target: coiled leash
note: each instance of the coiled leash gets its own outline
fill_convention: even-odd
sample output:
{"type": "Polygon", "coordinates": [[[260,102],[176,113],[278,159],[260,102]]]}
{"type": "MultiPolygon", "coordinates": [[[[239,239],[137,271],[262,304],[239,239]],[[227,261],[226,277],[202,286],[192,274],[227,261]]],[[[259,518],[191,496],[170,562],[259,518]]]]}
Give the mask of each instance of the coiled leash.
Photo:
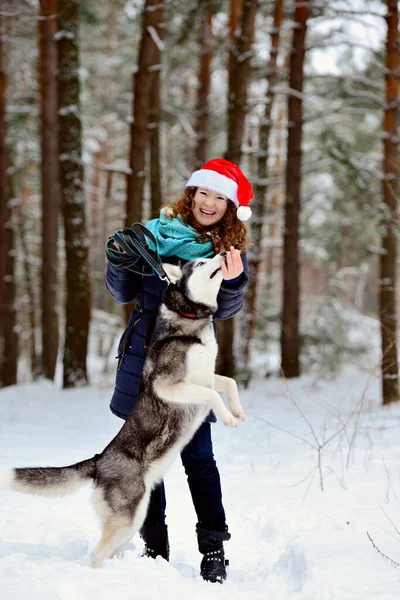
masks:
{"type": "Polygon", "coordinates": [[[117,230],[115,234],[109,237],[106,243],[105,251],[108,260],[112,265],[121,266],[137,274],[145,276],[151,276],[155,274],[162,280],[169,284],[170,281],[162,266],[162,262],[158,252],[156,237],[140,222],[134,222],[131,227],[128,227],[123,230],[117,230]],[[151,250],[146,240],[146,237],[150,239],[156,250],[151,250]],[[116,248],[114,243],[120,247],[121,251],[116,248]]]}

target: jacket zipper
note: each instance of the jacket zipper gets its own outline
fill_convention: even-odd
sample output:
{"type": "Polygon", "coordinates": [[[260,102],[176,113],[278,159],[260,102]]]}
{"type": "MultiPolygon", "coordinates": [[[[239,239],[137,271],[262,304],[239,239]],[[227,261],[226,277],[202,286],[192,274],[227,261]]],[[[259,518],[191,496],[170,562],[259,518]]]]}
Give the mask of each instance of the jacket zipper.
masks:
{"type": "MultiPolygon", "coordinates": [[[[121,368],[124,359],[127,346],[128,346],[129,338],[134,329],[141,318],[141,316],[139,316],[139,318],[134,321],[127,335],[123,341],[122,342],[121,347],[121,351],[117,357],[119,359],[118,362],[117,370],[119,371],[121,368]]],[[[139,310],[142,314],[143,310],[143,309],[139,310]]]]}

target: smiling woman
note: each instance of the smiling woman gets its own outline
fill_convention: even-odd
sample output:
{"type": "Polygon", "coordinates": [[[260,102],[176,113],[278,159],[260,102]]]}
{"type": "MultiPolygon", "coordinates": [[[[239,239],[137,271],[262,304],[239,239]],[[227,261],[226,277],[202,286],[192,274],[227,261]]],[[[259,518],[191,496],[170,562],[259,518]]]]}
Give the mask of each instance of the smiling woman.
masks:
{"type": "Polygon", "coordinates": [[[205,227],[212,225],[220,220],[224,215],[227,209],[228,199],[217,192],[203,188],[198,188],[194,196],[193,203],[193,214],[197,222],[201,225],[205,227]]]}
{"type": "Polygon", "coordinates": [[[251,184],[237,165],[227,160],[218,158],[211,160],[192,174],[187,183],[183,195],[176,202],[165,209],[165,216],[169,219],[179,218],[198,232],[198,243],[207,243],[211,239],[215,252],[229,251],[232,246],[236,249],[242,251],[247,247],[247,231],[242,221],[247,220],[251,214],[250,203],[253,197],[253,192],[251,184]]]}

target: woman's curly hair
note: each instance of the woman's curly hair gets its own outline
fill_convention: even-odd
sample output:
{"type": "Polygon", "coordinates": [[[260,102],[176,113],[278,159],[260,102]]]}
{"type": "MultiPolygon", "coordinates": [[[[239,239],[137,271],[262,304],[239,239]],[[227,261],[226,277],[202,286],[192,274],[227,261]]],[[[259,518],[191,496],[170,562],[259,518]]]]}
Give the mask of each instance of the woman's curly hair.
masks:
{"type": "Polygon", "coordinates": [[[210,227],[203,227],[197,223],[193,215],[193,201],[197,187],[188,186],[178,200],[172,204],[168,205],[165,215],[170,218],[179,216],[184,222],[196,229],[199,233],[197,240],[207,242],[211,237],[216,253],[227,250],[232,246],[242,251],[247,247],[248,239],[248,235],[246,227],[238,218],[236,214],[236,207],[233,202],[228,201],[227,205],[227,209],[222,219],[210,227]]]}

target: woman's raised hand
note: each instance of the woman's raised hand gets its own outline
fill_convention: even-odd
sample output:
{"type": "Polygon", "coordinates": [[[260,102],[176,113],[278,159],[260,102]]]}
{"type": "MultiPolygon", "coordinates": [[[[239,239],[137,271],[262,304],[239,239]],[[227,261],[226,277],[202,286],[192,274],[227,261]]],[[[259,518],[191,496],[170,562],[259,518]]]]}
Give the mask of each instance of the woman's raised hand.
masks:
{"type": "Polygon", "coordinates": [[[242,261],[240,254],[240,250],[238,250],[231,246],[229,251],[226,252],[226,262],[223,262],[221,266],[222,271],[224,280],[231,280],[236,278],[240,276],[244,269],[242,261]]]}

